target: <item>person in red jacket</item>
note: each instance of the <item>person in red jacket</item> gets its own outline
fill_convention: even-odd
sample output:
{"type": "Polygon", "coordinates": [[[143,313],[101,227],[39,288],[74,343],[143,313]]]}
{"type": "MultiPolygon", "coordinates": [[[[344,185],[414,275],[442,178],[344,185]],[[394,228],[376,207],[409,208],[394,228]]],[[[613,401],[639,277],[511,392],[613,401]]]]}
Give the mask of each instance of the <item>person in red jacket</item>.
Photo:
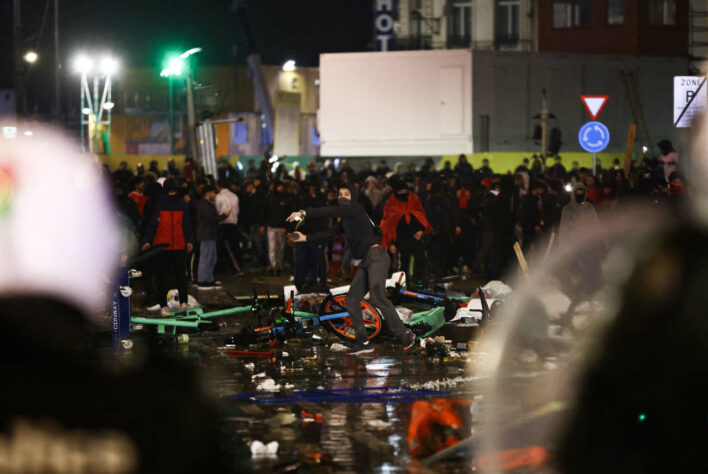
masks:
{"type": "Polygon", "coordinates": [[[428,221],[422,203],[416,194],[408,190],[406,183],[400,176],[393,176],[389,183],[393,189],[393,195],[385,202],[383,218],[380,224],[383,235],[381,243],[382,247],[387,248],[393,254],[399,254],[401,270],[409,274],[410,257],[414,258],[414,278],[420,280],[425,270],[425,249],[421,238],[434,230],[428,221]]]}
{"type": "Polygon", "coordinates": [[[140,176],[135,176],[131,181],[132,190],[129,194],[128,197],[133,200],[136,204],[138,208],[141,217],[143,216],[144,210],[145,205],[148,199],[144,194],[145,184],[144,178],[140,176]]]}
{"type": "Polygon", "coordinates": [[[163,185],[163,192],[151,217],[146,229],[142,249],[147,250],[151,245],[167,244],[166,250],[155,255],[155,267],[157,275],[158,293],[163,316],[171,313],[166,306],[168,289],[178,288],[180,300],[185,308],[188,296],[186,272],[187,256],[193,250],[194,236],[190,214],[184,201],[178,194],[178,185],[174,179],[168,178],[163,185]]]}

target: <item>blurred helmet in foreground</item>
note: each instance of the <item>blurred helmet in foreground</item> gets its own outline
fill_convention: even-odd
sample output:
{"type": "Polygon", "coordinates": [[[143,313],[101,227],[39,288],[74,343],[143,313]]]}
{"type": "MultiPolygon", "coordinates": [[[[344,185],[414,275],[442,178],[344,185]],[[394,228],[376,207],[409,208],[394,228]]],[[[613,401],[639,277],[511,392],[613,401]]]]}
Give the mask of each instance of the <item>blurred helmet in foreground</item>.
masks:
{"type": "Polygon", "coordinates": [[[46,127],[34,127],[32,136],[19,135],[12,139],[0,137],[0,296],[33,295],[51,296],[73,304],[91,317],[103,304],[120,255],[120,235],[117,231],[114,208],[99,165],[89,157],[78,152],[76,144],[46,127]]]}
{"type": "Polygon", "coordinates": [[[490,355],[487,369],[492,377],[484,400],[488,408],[480,432],[483,438],[474,464],[486,472],[593,473],[688,472],[704,469],[701,450],[708,438],[708,391],[704,382],[708,369],[708,234],[700,224],[654,210],[625,209],[620,214],[604,219],[601,226],[587,226],[585,235],[547,260],[530,257],[530,273],[513,285],[515,292],[482,343],[490,355]]]}

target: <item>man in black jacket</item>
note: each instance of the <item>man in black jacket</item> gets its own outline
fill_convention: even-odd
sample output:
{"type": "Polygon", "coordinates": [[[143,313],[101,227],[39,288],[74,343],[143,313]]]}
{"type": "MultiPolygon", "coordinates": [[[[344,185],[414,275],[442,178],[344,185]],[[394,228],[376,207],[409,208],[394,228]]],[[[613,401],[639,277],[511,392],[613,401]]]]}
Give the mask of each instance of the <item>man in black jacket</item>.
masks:
{"type": "MultiPolygon", "coordinates": [[[[307,286],[311,287],[317,284],[317,280],[319,277],[322,283],[326,282],[326,268],[324,250],[326,242],[299,242],[295,244],[294,284],[301,293],[307,286]]],[[[317,191],[315,183],[311,183],[306,186],[306,190],[304,194],[300,199],[300,208],[306,208],[319,207],[324,205],[324,197],[317,191]]],[[[310,235],[327,230],[327,219],[321,218],[310,218],[297,229],[310,235]]]]}
{"type": "Polygon", "coordinates": [[[279,181],[275,183],[274,193],[268,196],[265,212],[268,229],[268,243],[271,271],[274,276],[280,276],[282,269],[286,243],[286,230],[283,224],[291,210],[290,198],[286,192],[283,183],[279,181]]]}
{"type": "Polygon", "coordinates": [[[188,296],[186,272],[187,260],[187,255],[192,252],[194,240],[193,229],[189,212],[183,198],[178,195],[178,185],[171,177],[164,182],[163,189],[164,193],[160,197],[153,214],[150,218],[143,238],[144,242],[142,249],[147,250],[152,245],[167,244],[166,250],[154,257],[160,303],[164,305],[162,309],[162,315],[169,316],[171,311],[166,307],[168,290],[172,288],[178,289],[181,302],[185,308],[188,296]]]}
{"type": "Polygon", "coordinates": [[[544,183],[539,180],[532,181],[530,192],[522,199],[519,212],[519,219],[522,231],[523,246],[524,252],[528,252],[535,241],[537,236],[541,234],[544,228],[543,213],[543,205],[544,183]]]}
{"type": "Polygon", "coordinates": [[[203,197],[198,201],[197,208],[197,238],[200,243],[200,258],[198,268],[198,285],[199,289],[212,289],[218,287],[214,280],[214,268],[217,260],[216,247],[218,232],[218,223],[230,215],[228,211],[223,214],[219,215],[214,204],[216,193],[216,188],[210,185],[203,188],[203,197]]]}
{"type": "Polygon", "coordinates": [[[341,217],[340,228],[311,234],[307,236],[297,231],[290,234],[293,242],[313,242],[326,240],[338,234],[344,234],[351,248],[353,258],[363,260],[351,284],[345,305],[350,317],[356,336],[356,343],[349,353],[354,355],[373,351],[364,325],[360,301],[369,291],[373,304],[382,310],[384,318],[390,331],[399,340],[406,350],[415,345],[415,335],[404,326],[391,302],[385,295],[385,287],[390,261],[387,251],[379,245],[379,237],[375,234],[373,225],[360,203],[352,200],[350,188],[342,187],[338,190],[338,206],[331,206],[315,208],[309,208],[291,213],[287,220],[291,222],[308,217],[312,218],[341,217]]]}
{"type": "Polygon", "coordinates": [[[260,178],[256,178],[246,186],[246,190],[243,196],[243,204],[239,217],[240,223],[247,232],[252,254],[252,261],[255,271],[259,268],[268,266],[268,261],[267,238],[265,224],[265,208],[267,196],[263,189],[260,178]]]}

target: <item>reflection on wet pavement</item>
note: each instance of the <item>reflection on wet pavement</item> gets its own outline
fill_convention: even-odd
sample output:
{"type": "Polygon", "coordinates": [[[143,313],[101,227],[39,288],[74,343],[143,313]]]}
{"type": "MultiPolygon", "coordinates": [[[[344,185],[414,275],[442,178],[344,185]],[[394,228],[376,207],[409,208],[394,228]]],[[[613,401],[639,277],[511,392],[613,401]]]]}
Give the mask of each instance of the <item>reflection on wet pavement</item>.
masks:
{"type": "MultiPolygon", "coordinates": [[[[430,387],[415,389],[431,392],[444,391],[446,397],[464,397],[470,399],[479,391],[476,378],[467,379],[470,353],[452,351],[449,357],[428,357],[420,347],[405,353],[397,342],[379,338],[374,353],[356,357],[330,350],[330,345],[341,341],[323,329],[315,329],[319,339],[304,335],[270,347],[265,343],[247,348],[252,351],[272,351],[274,358],[242,358],[229,356],[224,345],[228,335],[236,333],[243,326],[256,324],[249,313],[242,316],[222,318],[220,331],[190,337],[189,343],[176,346],[179,355],[199,365],[205,375],[207,389],[217,398],[222,410],[226,449],[239,472],[288,472],[297,468],[301,472],[404,472],[415,470],[416,462],[409,453],[407,439],[413,401],[433,396],[406,397],[405,391],[429,382],[457,377],[460,381],[440,388],[430,387]],[[266,444],[278,441],[277,455],[260,454],[254,457],[249,447],[256,440],[266,444]],[[281,388],[273,394],[257,390],[258,386],[268,379],[281,388]],[[275,402],[272,397],[294,397],[289,403],[275,402]],[[254,394],[248,399],[230,398],[241,394],[254,394]],[[312,400],[315,396],[332,397],[326,401],[312,400]]],[[[431,472],[471,472],[469,460],[463,458],[434,465],[431,472]]]]}

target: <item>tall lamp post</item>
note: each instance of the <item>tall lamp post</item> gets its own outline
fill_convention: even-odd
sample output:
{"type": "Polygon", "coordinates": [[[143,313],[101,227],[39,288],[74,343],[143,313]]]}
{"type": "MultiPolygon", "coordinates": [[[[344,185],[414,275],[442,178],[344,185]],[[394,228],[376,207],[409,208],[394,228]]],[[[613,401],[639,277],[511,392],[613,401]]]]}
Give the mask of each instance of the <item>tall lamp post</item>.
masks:
{"type": "Polygon", "coordinates": [[[191,155],[196,158],[197,154],[197,149],[195,133],[195,123],[194,102],[192,82],[192,69],[189,63],[189,57],[202,51],[202,48],[192,48],[178,55],[168,56],[165,63],[166,67],[161,71],[160,76],[168,78],[169,82],[170,125],[170,140],[171,154],[175,155],[174,142],[174,89],[173,80],[174,76],[181,76],[184,69],[185,75],[187,98],[188,130],[191,155]]]}
{"type": "Polygon", "coordinates": [[[171,155],[175,155],[175,124],[174,101],[174,83],[173,78],[182,74],[183,63],[180,57],[170,58],[166,68],[160,72],[161,77],[167,77],[169,82],[169,129],[170,151],[171,155]]]}
{"type": "Polygon", "coordinates": [[[80,55],[74,60],[75,69],[81,74],[81,122],[80,120],[82,150],[93,152],[98,151],[98,126],[104,124],[107,128],[107,141],[106,152],[110,155],[111,123],[111,116],[114,105],[112,101],[112,78],[118,70],[118,60],[109,56],[104,56],[95,66],[93,59],[85,55],[80,55]],[[88,76],[93,72],[93,95],[89,87],[88,76]],[[101,78],[104,78],[103,92],[99,102],[99,87],[101,78]],[[104,121],[104,112],[107,116],[104,121]],[[91,129],[93,123],[93,134],[91,129]]]}

